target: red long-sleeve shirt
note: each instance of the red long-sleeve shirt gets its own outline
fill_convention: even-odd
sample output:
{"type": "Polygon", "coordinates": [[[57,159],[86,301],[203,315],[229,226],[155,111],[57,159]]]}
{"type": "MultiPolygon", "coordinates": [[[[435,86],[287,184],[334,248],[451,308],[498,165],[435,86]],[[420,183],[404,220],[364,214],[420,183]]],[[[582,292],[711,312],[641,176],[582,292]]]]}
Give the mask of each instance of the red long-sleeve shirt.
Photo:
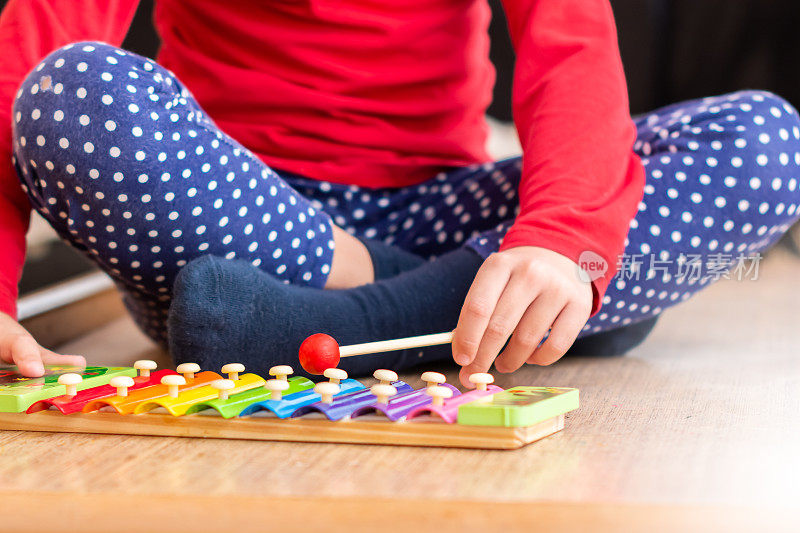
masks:
{"type": "MultiPolygon", "coordinates": [[[[218,125],[273,167],[314,178],[371,187],[418,184],[446,167],[487,161],[485,114],[495,76],[488,55],[487,25],[491,14],[485,0],[277,0],[269,2],[250,0],[158,0],[154,18],[163,43],[157,59],[180,78],[218,125]]],[[[635,132],[629,115],[625,82],[617,45],[615,25],[608,0],[503,0],[517,56],[513,107],[523,149],[523,175],[520,187],[521,213],[503,241],[502,249],[528,244],[549,248],[577,261],[584,249],[598,252],[611,266],[605,276],[595,281],[595,311],[606,287],[643,188],[643,168],[631,150],[635,132]]],[[[74,40],[98,40],[120,45],[126,33],[139,0],[10,0],[0,19],[0,310],[13,315],[30,207],[11,166],[11,107],[18,84],[47,53],[74,40]]]]}

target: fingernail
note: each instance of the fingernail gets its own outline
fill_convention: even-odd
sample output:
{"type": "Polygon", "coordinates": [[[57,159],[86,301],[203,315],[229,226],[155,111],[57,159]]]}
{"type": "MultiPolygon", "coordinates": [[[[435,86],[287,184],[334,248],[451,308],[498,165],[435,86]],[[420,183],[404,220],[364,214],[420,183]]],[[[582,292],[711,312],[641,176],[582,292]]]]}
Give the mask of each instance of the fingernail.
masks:
{"type": "Polygon", "coordinates": [[[465,354],[459,354],[454,357],[456,363],[461,366],[466,366],[469,362],[469,357],[465,354]]]}

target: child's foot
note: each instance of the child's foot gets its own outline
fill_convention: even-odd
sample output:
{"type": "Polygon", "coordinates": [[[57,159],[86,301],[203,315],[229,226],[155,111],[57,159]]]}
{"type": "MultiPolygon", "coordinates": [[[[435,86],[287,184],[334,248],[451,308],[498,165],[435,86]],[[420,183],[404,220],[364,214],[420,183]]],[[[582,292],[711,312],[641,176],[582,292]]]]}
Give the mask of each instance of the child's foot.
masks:
{"type": "MultiPolygon", "coordinates": [[[[298,372],[298,349],[304,339],[314,333],[329,333],[342,345],[448,331],[455,327],[466,294],[483,260],[473,250],[461,249],[394,277],[352,289],[324,290],[286,284],[242,261],[230,261],[208,256],[193,261],[180,272],[175,284],[169,319],[169,341],[171,354],[177,362],[196,361],[206,368],[215,368],[227,362],[242,362],[253,372],[264,373],[274,364],[292,364],[298,372]]],[[[450,345],[342,359],[341,367],[358,376],[379,367],[387,367],[398,370],[420,362],[451,357],[450,345]]],[[[376,265],[376,273],[385,267],[376,265]]]]}

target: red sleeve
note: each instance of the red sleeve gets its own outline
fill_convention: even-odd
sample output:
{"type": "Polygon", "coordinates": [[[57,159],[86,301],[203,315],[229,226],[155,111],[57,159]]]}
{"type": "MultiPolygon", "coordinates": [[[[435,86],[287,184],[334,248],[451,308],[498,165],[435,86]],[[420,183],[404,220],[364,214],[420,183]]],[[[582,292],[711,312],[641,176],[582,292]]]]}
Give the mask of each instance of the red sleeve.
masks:
{"type": "Polygon", "coordinates": [[[615,23],[608,0],[504,0],[510,33],[517,53],[513,95],[514,116],[523,149],[523,167],[519,193],[521,208],[517,219],[504,238],[501,250],[526,245],[542,247],[555,251],[578,263],[583,251],[593,251],[605,259],[608,270],[593,282],[595,295],[593,313],[598,311],[609,282],[614,275],[629,225],[643,194],[644,174],[641,163],[632,151],[636,131],[629,114],[626,83],[618,48],[615,23]]]}
{"type": "Polygon", "coordinates": [[[21,273],[25,250],[25,234],[29,223],[30,205],[20,186],[11,162],[11,108],[18,87],[27,74],[41,59],[54,50],[71,42],[86,40],[102,41],[117,45],[121,44],[138,4],[138,0],[10,0],[0,16],[0,312],[16,316],[17,285],[21,273]]]}

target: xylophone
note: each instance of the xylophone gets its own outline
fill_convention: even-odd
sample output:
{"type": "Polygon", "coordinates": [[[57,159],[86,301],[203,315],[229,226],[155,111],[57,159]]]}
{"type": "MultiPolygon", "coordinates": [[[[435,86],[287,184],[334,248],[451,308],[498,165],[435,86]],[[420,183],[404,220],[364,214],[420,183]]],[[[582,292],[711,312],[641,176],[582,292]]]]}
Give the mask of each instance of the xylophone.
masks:
{"type": "Polygon", "coordinates": [[[25,378],[12,366],[0,367],[0,430],[15,430],[248,439],[278,441],[361,443],[499,449],[516,449],[563,429],[565,414],[578,407],[578,390],[570,388],[519,386],[504,390],[494,384],[492,375],[480,372],[469,377],[475,388],[464,392],[445,382],[445,376],[437,372],[424,372],[421,377],[426,386],[416,390],[388,369],[375,370],[372,386],[350,378],[343,369],[328,368],[323,371],[324,381],[316,382],[294,374],[290,365],[273,366],[269,371],[269,380],[249,372],[239,363],[225,364],[220,372],[204,371],[195,363],[183,363],[174,370],[156,370],[155,362],[142,360],[130,367],[47,367],[44,378],[25,378]]]}

